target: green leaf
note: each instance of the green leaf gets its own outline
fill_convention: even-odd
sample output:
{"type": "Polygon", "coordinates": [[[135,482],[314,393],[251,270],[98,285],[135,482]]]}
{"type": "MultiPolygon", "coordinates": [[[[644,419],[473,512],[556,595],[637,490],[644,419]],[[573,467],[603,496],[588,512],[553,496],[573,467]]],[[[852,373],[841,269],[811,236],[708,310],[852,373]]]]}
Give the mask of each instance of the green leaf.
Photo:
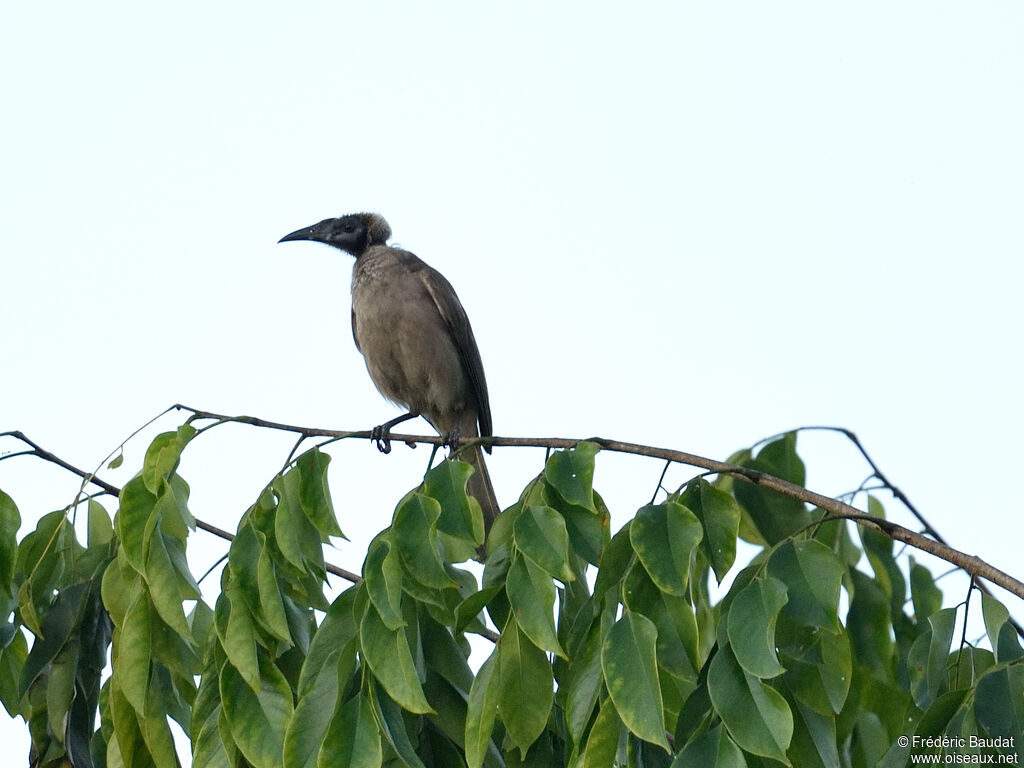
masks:
{"type": "Polygon", "coordinates": [[[116,644],[117,653],[113,663],[120,687],[125,697],[135,710],[140,718],[144,717],[147,692],[149,686],[150,664],[152,649],[150,638],[150,604],[145,593],[141,593],[128,610],[116,644]]]}
{"type": "Polygon", "coordinates": [[[340,691],[338,669],[338,661],[343,652],[340,648],[335,648],[315,673],[303,667],[305,685],[286,733],[284,743],[284,763],[295,768],[310,768],[316,764],[317,756],[331,720],[334,707],[340,691]]]}
{"type": "Polygon", "coordinates": [[[673,762],[670,768],[746,768],[747,764],[741,751],[722,726],[718,725],[713,729],[702,734],[686,745],[673,762]]]}
{"type": "Polygon", "coordinates": [[[703,535],[700,523],[691,511],[675,500],[657,505],[647,505],[638,511],[630,527],[630,540],[635,551],[654,582],[662,591],[678,596],[685,595],[693,552],[703,535]]]}
{"type": "Polygon", "coordinates": [[[221,671],[220,691],[223,708],[232,738],[246,759],[256,768],[280,768],[284,745],[284,738],[293,713],[292,693],[287,681],[279,669],[266,659],[261,659],[259,665],[259,682],[255,690],[242,678],[231,664],[224,665],[221,671]]]}
{"type": "MultiPolygon", "coordinates": [[[[1024,732],[1024,698],[1021,694],[1024,689],[1024,667],[1018,663],[1007,663],[998,665],[987,672],[978,681],[974,704],[974,710],[978,725],[985,729],[990,737],[1001,737],[1008,740],[1019,750],[1021,736],[1024,732]]],[[[1007,754],[1014,754],[1011,750],[1007,754]]]]}
{"type": "MultiPolygon", "coordinates": [[[[859,664],[866,665],[886,679],[889,674],[889,665],[894,651],[891,630],[889,601],[874,579],[855,568],[848,571],[853,583],[852,597],[847,617],[847,626],[854,656],[859,664]]],[[[792,585],[789,599],[793,599],[792,585]]]]}
{"type": "Polygon", "coordinates": [[[260,600],[260,615],[261,623],[273,636],[289,644],[292,639],[274,563],[269,549],[266,545],[265,537],[262,533],[258,533],[261,545],[257,568],[257,577],[260,600]]]}
{"type": "MultiPolygon", "coordinates": [[[[737,479],[732,485],[736,499],[747,513],[763,539],[770,545],[778,543],[804,527],[811,522],[811,516],[803,502],[744,480],[737,479]]],[[[748,457],[737,462],[746,467],[775,476],[800,486],[805,483],[805,467],[796,452],[796,432],[791,432],[765,446],[755,458],[748,457]]]]}
{"type": "Polygon", "coordinates": [[[345,538],[338,525],[328,484],[327,471],[331,457],[315,447],[299,457],[292,472],[298,471],[301,478],[300,495],[300,504],[305,515],[318,531],[323,541],[327,541],[330,536],[345,538]]]}
{"type": "MultiPolygon", "coordinates": [[[[113,529],[111,517],[105,508],[95,500],[90,499],[88,505],[88,527],[87,542],[90,547],[105,545],[113,538],[113,529]]],[[[0,563],[4,558],[0,557],[0,563]]]]}
{"type": "Polygon", "coordinates": [[[785,584],[771,577],[756,579],[741,590],[731,602],[727,615],[729,640],[736,658],[745,671],[759,678],[770,678],[782,674],[785,670],[776,656],[775,627],[779,613],[787,601],[787,592],[785,584]]]}
{"type": "Polygon", "coordinates": [[[741,512],[740,507],[732,495],[711,485],[701,476],[691,481],[678,501],[692,511],[702,525],[703,533],[700,544],[701,550],[713,569],[720,583],[734,564],[741,512]]]}
{"type": "Polygon", "coordinates": [[[499,690],[498,679],[493,675],[498,666],[498,650],[496,649],[481,666],[473,682],[468,698],[465,733],[466,757],[468,768],[481,768],[488,752],[497,712],[499,690]]]}
{"type": "Polygon", "coordinates": [[[114,457],[107,465],[107,469],[117,469],[122,465],[124,457],[123,451],[123,447],[119,451],[117,456],[114,457]]]}
{"type": "MultiPolygon", "coordinates": [[[[148,549],[143,576],[146,581],[154,606],[164,622],[182,636],[187,638],[191,636],[182,605],[181,581],[176,570],[172,564],[166,545],[164,536],[160,531],[155,531],[148,542],[148,549]]],[[[187,597],[196,597],[190,593],[187,597]]]]}
{"type": "Polygon", "coordinates": [[[609,768],[613,765],[620,739],[623,724],[611,698],[607,698],[601,704],[598,714],[588,735],[583,755],[583,768],[609,768]]]}
{"type": "Polygon", "coordinates": [[[255,628],[249,610],[236,585],[229,584],[224,589],[217,601],[215,609],[215,626],[218,637],[229,662],[241,675],[254,691],[259,687],[259,667],[256,648],[255,628]]]}
{"type": "Polygon", "coordinates": [[[317,764],[320,768],[379,768],[382,763],[382,754],[380,732],[369,703],[365,696],[357,694],[339,708],[337,715],[333,718],[322,747],[317,764]]]}
{"type": "Polygon", "coordinates": [[[788,591],[788,601],[783,609],[794,621],[834,632],[841,631],[838,616],[838,607],[841,579],[846,570],[835,553],[816,540],[789,541],[778,547],[772,554],[768,564],[768,574],[784,583],[788,591]]]}
{"type": "Polygon", "coordinates": [[[399,557],[385,534],[374,539],[369,548],[363,566],[363,576],[367,589],[367,594],[387,628],[394,630],[406,624],[401,614],[402,584],[402,573],[399,557]]]}
{"type": "Polygon", "coordinates": [[[659,745],[669,752],[664,723],[663,705],[655,654],[657,631],[653,622],[640,614],[627,610],[609,631],[602,648],[601,661],[608,690],[619,716],[630,731],[643,740],[659,745]]]}
{"type": "MultiPolygon", "coordinates": [[[[0,490],[0,596],[14,597],[11,591],[11,585],[14,578],[16,557],[18,548],[17,533],[21,524],[20,514],[14,501],[4,492],[0,490]]],[[[6,615],[0,618],[6,619],[6,615]]]]}
{"type": "Polygon", "coordinates": [[[729,646],[719,648],[711,662],[708,677],[708,689],[712,703],[736,744],[746,751],[790,765],[786,752],[790,745],[794,727],[792,713],[784,698],[775,690],[742,669],[729,646]]]}
{"type": "Polygon", "coordinates": [[[147,489],[140,474],[124,485],[118,498],[119,506],[114,522],[114,527],[120,542],[119,557],[123,556],[135,571],[141,574],[145,573],[144,560],[144,539],[150,516],[156,504],[156,496],[147,489]]]}
{"type": "Polygon", "coordinates": [[[406,710],[418,714],[426,714],[434,711],[427,701],[420,683],[404,629],[389,629],[372,603],[367,603],[360,627],[360,641],[363,656],[375,676],[390,696],[406,710]]]}
{"type": "Polygon", "coordinates": [[[441,513],[440,504],[434,499],[421,493],[411,493],[401,501],[396,511],[392,527],[393,543],[397,546],[400,558],[409,576],[424,586],[436,589],[446,589],[456,586],[446,571],[441,557],[437,531],[437,523],[441,513]]]}
{"type": "Polygon", "coordinates": [[[916,621],[920,623],[933,613],[942,608],[942,591],[936,586],[930,570],[919,564],[911,556],[910,561],[910,579],[911,593],[916,621]]]}
{"type": "Polygon", "coordinates": [[[27,642],[22,632],[15,632],[7,647],[0,648],[0,699],[11,718],[22,715],[21,706],[22,697],[19,688],[19,683],[28,653],[27,642]]]}
{"type": "Polygon", "coordinates": [[[552,668],[544,652],[534,645],[519,628],[514,619],[510,619],[501,635],[498,645],[498,711],[508,734],[524,758],[530,746],[544,730],[553,702],[553,680],[552,668]]]}
{"type": "Polygon", "coordinates": [[[803,768],[813,768],[817,766],[837,766],[841,764],[838,751],[835,719],[831,716],[823,716],[797,700],[794,712],[794,732],[789,754],[794,764],[803,768]]]}
{"type": "Polygon", "coordinates": [[[554,452],[547,460],[545,471],[545,477],[564,499],[571,504],[596,512],[593,495],[594,458],[600,449],[595,443],[582,442],[572,449],[554,452]]]}
{"type": "Polygon", "coordinates": [[[568,562],[568,535],[564,519],[558,512],[547,506],[532,505],[525,508],[515,521],[513,530],[516,547],[542,569],[548,573],[566,583],[574,578],[568,562]]]}
{"type": "Polygon", "coordinates": [[[992,596],[982,593],[982,602],[984,622],[989,640],[993,649],[995,659],[999,662],[1013,661],[1024,655],[1024,651],[1021,647],[1020,641],[1015,629],[1009,621],[1009,613],[1006,607],[992,596]]]}
{"type": "Polygon", "coordinates": [[[196,434],[195,428],[190,425],[186,424],[181,426],[174,432],[167,432],[157,435],[148,448],[145,456],[144,465],[141,475],[145,487],[154,495],[160,491],[163,481],[168,480],[171,474],[177,469],[183,449],[196,434]]]}
{"type": "Polygon", "coordinates": [[[520,627],[535,645],[544,650],[554,653],[563,658],[567,658],[557,639],[553,610],[555,598],[555,588],[550,575],[535,565],[526,557],[516,556],[507,576],[506,589],[510,603],[520,627]]]}
{"type": "Polygon", "coordinates": [[[475,557],[477,548],[484,543],[484,531],[483,518],[478,502],[474,505],[466,490],[466,485],[474,470],[471,465],[463,461],[450,460],[442,462],[428,472],[424,478],[425,493],[439,502],[441,511],[437,526],[439,535],[444,543],[450,559],[456,563],[475,557]]]}
{"type": "Polygon", "coordinates": [[[573,742],[579,744],[596,705],[603,681],[603,672],[601,666],[601,636],[600,627],[593,625],[581,652],[573,658],[568,670],[568,678],[566,682],[565,713],[566,724],[573,742]]]}

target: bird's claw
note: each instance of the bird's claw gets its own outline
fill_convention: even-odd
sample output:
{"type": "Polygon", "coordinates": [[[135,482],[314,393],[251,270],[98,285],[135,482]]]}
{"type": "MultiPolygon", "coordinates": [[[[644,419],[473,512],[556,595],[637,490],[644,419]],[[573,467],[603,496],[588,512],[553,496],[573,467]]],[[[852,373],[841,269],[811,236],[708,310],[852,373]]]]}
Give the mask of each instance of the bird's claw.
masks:
{"type": "Polygon", "coordinates": [[[391,453],[391,444],[389,436],[390,432],[390,427],[385,424],[375,426],[371,431],[370,439],[376,442],[377,449],[382,453],[387,454],[391,453]]]}
{"type": "Polygon", "coordinates": [[[442,445],[448,448],[452,451],[454,451],[458,445],[460,439],[461,431],[460,427],[456,426],[444,435],[443,438],[442,445]]]}

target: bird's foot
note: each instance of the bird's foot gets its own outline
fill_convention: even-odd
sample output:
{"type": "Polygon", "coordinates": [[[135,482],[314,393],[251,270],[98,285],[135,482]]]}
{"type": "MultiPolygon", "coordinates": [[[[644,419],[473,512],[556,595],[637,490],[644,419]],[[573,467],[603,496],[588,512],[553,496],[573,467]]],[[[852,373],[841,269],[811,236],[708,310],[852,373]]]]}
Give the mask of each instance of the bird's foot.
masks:
{"type": "Polygon", "coordinates": [[[371,430],[370,439],[376,443],[376,446],[381,453],[387,454],[391,452],[390,432],[391,426],[390,422],[376,426],[371,430]]]}
{"type": "Polygon", "coordinates": [[[458,446],[461,434],[461,428],[457,426],[444,435],[443,436],[442,445],[449,448],[453,452],[458,446]]]}

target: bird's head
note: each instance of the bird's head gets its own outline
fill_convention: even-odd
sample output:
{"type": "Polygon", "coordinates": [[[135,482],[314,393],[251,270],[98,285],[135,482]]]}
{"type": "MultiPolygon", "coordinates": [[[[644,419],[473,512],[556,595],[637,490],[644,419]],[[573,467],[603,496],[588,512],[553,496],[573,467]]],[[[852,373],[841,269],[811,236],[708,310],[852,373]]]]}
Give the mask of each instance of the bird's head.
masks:
{"type": "Polygon", "coordinates": [[[335,218],[326,219],[316,224],[298,230],[283,237],[279,242],[303,240],[325,243],[359,257],[369,246],[385,244],[391,234],[390,226],[381,215],[373,213],[357,213],[335,218]]]}

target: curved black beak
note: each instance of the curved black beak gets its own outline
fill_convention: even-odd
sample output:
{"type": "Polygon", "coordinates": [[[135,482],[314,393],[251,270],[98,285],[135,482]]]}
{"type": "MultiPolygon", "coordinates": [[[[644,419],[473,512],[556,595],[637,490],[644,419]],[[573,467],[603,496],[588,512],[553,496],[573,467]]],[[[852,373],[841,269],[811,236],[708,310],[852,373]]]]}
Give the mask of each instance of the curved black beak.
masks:
{"type": "Polygon", "coordinates": [[[278,243],[289,241],[302,241],[327,242],[326,238],[332,223],[337,219],[327,219],[316,224],[299,229],[281,238],[278,243]]]}

